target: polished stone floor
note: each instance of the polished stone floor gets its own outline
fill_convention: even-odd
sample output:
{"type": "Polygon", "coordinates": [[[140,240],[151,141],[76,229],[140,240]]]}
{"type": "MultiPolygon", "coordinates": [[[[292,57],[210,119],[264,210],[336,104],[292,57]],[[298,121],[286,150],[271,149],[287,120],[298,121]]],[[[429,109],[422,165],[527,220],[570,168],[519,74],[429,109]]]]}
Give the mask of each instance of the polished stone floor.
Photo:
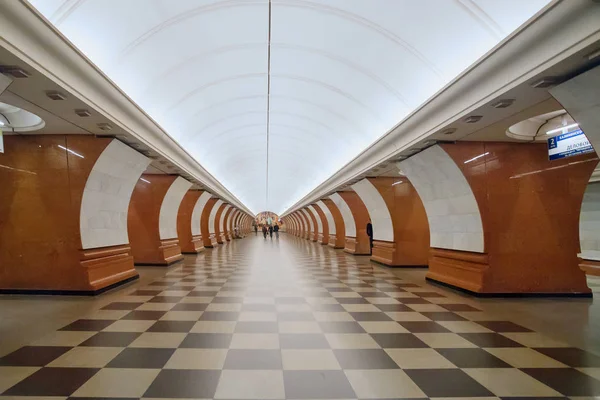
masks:
{"type": "Polygon", "coordinates": [[[36,340],[21,347],[15,332],[7,327],[6,318],[0,325],[10,340],[0,341],[0,397],[102,398],[295,399],[560,398],[586,399],[600,396],[600,358],[590,337],[596,332],[589,310],[594,310],[592,300],[544,300],[536,301],[478,300],[423,282],[423,271],[385,269],[369,262],[366,257],[354,257],[317,244],[283,234],[279,240],[252,236],[187,259],[169,269],[152,269],[140,282],[97,299],[0,297],[0,315],[17,319],[18,309],[26,303],[29,311],[21,314],[23,336],[36,340]],[[588,309],[587,324],[571,325],[572,329],[588,329],[582,335],[561,335],[569,326],[551,330],[555,316],[529,314],[536,309],[555,309],[559,315],[588,309]],[[34,308],[36,303],[47,313],[37,327],[34,308]],[[512,308],[519,310],[515,319],[504,318],[512,308]],[[58,316],[46,315],[56,306],[58,316]],[[54,323],[58,329],[46,332],[54,323]]]}

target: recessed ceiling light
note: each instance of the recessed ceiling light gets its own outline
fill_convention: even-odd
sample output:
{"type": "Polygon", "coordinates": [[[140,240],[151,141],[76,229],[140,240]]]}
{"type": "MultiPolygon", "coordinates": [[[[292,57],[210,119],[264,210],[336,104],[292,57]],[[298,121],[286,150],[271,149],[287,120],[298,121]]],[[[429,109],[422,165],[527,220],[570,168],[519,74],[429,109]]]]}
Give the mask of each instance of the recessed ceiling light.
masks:
{"type": "Polygon", "coordinates": [[[87,117],[91,116],[91,114],[88,110],[84,109],[75,109],[76,116],[77,115],[81,117],[87,117]]]}
{"type": "Polygon", "coordinates": [[[66,96],[62,93],[58,91],[46,91],[46,96],[53,100],[65,100],[66,98],[66,96]]]}
{"type": "Polygon", "coordinates": [[[499,109],[506,108],[510,106],[514,103],[515,100],[513,99],[503,99],[491,104],[492,107],[499,109]]]}
{"type": "Polygon", "coordinates": [[[557,78],[555,77],[544,77],[540,79],[531,83],[532,88],[547,88],[556,84],[557,82],[557,78]]]}
{"type": "Polygon", "coordinates": [[[464,122],[469,123],[475,123],[481,120],[482,118],[482,116],[478,115],[473,115],[475,116],[470,116],[466,118],[465,118],[464,122]]]}
{"type": "Polygon", "coordinates": [[[0,66],[0,72],[4,74],[9,75],[15,78],[27,78],[31,76],[31,74],[27,71],[17,66],[0,66]]]}
{"type": "Polygon", "coordinates": [[[440,132],[441,134],[446,135],[450,135],[456,132],[456,128],[448,128],[440,132]]]}
{"type": "Polygon", "coordinates": [[[112,130],[112,126],[108,123],[98,123],[97,125],[99,129],[104,131],[108,131],[112,130]]]}

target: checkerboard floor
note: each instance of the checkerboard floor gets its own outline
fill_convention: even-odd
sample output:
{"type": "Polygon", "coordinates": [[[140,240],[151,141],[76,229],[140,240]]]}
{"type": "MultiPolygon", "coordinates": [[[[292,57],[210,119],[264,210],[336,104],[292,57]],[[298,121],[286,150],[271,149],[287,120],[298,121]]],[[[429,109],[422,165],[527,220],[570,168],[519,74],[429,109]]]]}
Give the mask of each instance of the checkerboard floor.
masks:
{"type": "Polygon", "coordinates": [[[56,398],[337,399],[477,399],[562,398],[585,399],[600,395],[600,357],[549,338],[509,321],[497,320],[444,289],[406,281],[367,260],[284,234],[279,241],[252,236],[204,253],[169,269],[166,275],[139,289],[123,289],[122,298],[38,341],[0,358],[0,391],[2,398],[26,396],[56,398]]]}

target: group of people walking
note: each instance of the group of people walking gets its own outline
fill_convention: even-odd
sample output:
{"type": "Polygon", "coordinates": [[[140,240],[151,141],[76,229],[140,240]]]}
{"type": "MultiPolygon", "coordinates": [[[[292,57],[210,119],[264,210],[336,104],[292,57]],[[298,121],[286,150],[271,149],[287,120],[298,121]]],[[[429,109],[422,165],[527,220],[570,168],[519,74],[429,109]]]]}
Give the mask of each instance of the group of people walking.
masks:
{"type": "MultiPolygon", "coordinates": [[[[267,237],[267,233],[272,239],[274,231],[277,239],[279,239],[279,226],[280,225],[276,224],[274,225],[269,225],[267,228],[267,225],[263,225],[262,228],[263,237],[266,239],[267,237]]],[[[256,233],[256,229],[255,227],[255,231],[256,233]]]]}

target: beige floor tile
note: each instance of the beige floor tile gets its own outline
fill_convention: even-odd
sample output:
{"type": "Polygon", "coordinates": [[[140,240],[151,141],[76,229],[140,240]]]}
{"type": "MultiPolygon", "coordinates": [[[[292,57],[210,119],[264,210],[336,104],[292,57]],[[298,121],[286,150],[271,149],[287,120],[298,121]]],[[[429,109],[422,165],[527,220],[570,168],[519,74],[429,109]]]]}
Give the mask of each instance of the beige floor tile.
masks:
{"type": "Polygon", "coordinates": [[[323,322],[327,321],[332,322],[339,322],[354,321],[354,318],[347,312],[312,312],[317,322],[318,321],[323,322]]]}
{"type": "Polygon", "coordinates": [[[214,297],[185,297],[179,302],[182,303],[195,303],[208,304],[212,302],[213,298],[214,297]]]}
{"type": "Polygon", "coordinates": [[[111,347],[75,347],[64,354],[49,364],[48,367],[70,367],[93,368],[102,368],[104,367],[123,350],[123,348],[111,347]]]}
{"type": "Polygon", "coordinates": [[[417,385],[401,370],[344,370],[345,373],[358,398],[404,398],[411,397],[415,398],[422,397],[426,397],[417,385]]]}
{"type": "Polygon", "coordinates": [[[332,292],[331,295],[336,298],[357,298],[362,297],[359,293],[355,292],[351,291],[353,292],[332,292]]]}
{"type": "Polygon", "coordinates": [[[303,350],[282,350],[282,356],[283,368],[287,370],[330,370],[341,369],[341,368],[332,350],[301,349],[303,350]]]}
{"type": "Polygon", "coordinates": [[[418,312],[386,312],[387,315],[395,321],[403,321],[407,322],[412,321],[429,321],[431,320],[427,317],[423,315],[418,312]]]}
{"type": "Polygon", "coordinates": [[[310,312],[313,310],[312,309],[309,304],[277,304],[276,307],[276,311],[279,312],[310,312]]]}
{"type": "Polygon", "coordinates": [[[431,298],[427,298],[428,301],[434,304],[459,304],[464,302],[464,300],[455,298],[447,297],[433,297],[431,298]]]}
{"type": "Polygon", "coordinates": [[[36,341],[31,344],[33,346],[77,346],[92,336],[96,334],[96,332],[78,331],[57,331],[48,335],[41,339],[36,341]]]}
{"type": "Polygon", "coordinates": [[[85,316],[86,319],[103,320],[118,320],[126,315],[131,311],[127,310],[99,310],[85,316]]]}
{"type": "Polygon", "coordinates": [[[40,369],[39,367],[0,367],[0,394],[40,369]]]}
{"type": "Polygon", "coordinates": [[[371,297],[365,299],[370,302],[372,304],[380,304],[378,305],[385,304],[399,304],[401,303],[397,300],[393,298],[379,297],[371,297]]]}
{"type": "Polygon", "coordinates": [[[433,349],[415,349],[384,349],[387,353],[394,361],[399,366],[403,369],[431,369],[454,368],[457,367],[433,349]]]}
{"type": "Polygon", "coordinates": [[[242,309],[242,304],[217,303],[210,303],[206,309],[206,311],[227,312],[238,312],[242,309]]]}
{"type": "Polygon", "coordinates": [[[415,333],[415,336],[419,338],[429,346],[433,348],[473,348],[477,346],[455,333],[415,333]]]}
{"type": "Polygon", "coordinates": [[[232,349],[280,349],[279,340],[279,334],[255,334],[237,333],[233,335],[230,347],[232,349]]]}
{"type": "Polygon", "coordinates": [[[368,349],[381,348],[368,334],[325,334],[326,338],[330,345],[334,349],[368,349]]]}
{"type": "Polygon", "coordinates": [[[233,333],[235,329],[236,323],[235,321],[198,321],[191,330],[192,333],[233,333]]]}
{"type": "Polygon", "coordinates": [[[381,310],[376,307],[372,304],[342,304],[342,307],[348,312],[381,312],[381,310]]]}
{"type": "Polygon", "coordinates": [[[136,397],[140,399],[160,371],[159,369],[134,369],[106,368],[101,370],[77,390],[73,395],[75,397],[136,397]]]}
{"type": "Polygon", "coordinates": [[[408,307],[418,312],[447,312],[447,310],[438,305],[434,304],[407,304],[408,307]]]}
{"type": "Polygon", "coordinates": [[[578,370],[596,379],[600,380],[600,368],[578,368],[578,370]]]}
{"type": "Polygon", "coordinates": [[[488,333],[492,332],[492,331],[474,322],[468,321],[438,321],[438,323],[446,328],[451,331],[457,333],[488,333]]]}
{"type": "Polygon", "coordinates": [[[203,312],[201,311],[169,311],[159,319],[161,320],[178,321],[198,321],[203,312]]]}
{"type": "Polygon", "coordinates": [[[224,370],[221,375],[214,399],[279,399],[285,399],[285,394],[283,376],[283,371],[267,370],[224,370]]]}
{"type": "Polygon", "coordinates": [[[161,291],[160,296],[186,296],[191,292],[187,290],[166,290],[162,292],[161,291]]]}
{"type": "Polygon", "coordinates": [[[244,297],[243,303],[246,304],[275,304],[275,300],[274,297],[244,297]]]}
{"type": "Polygon", "coordinates": [[[132,342],[129,347],[158,348],[177,348],[181,343],[185,339],[186,333],[177,333],[155,332],[145,332],[132,342]]]}
{"type": "Polygon", "coordinates": [[[515,397],[519,396],[526,397],[542,397],[561,396],[559,393],[523,372],[517,369],[502,368],[478,369],[464,369],[462,370],[497,396],[502,397],[515,397]]]}
{"type": "Polygon", "coordinates": [[[408,331],[398,323],[394,321],[377,321],[373,322],[369,321],[363,321],[359,323],[367,333],[407,333],[408,331]]]}
{"type": "Polygon", "coordinates": [[[511,339],[525,346],[534,348],[535,347],[541,348],[546,347],[571,347],[566,343],[535,332],[518,332],[516,333],[502,333],[502,335],[511,339]]]}
{"type": "Polygon", "coordinates": [[[164,367],[164,369],[222,369],[227,355],[228,349],[178,349],[171,357],[164,367]]]}
{"type": "Polygon", "coordinates": [[[567,368],[568,366],[532,349],[526,348],[486,348],[485,350],[490,353],[516,368],[567,368]]]}
{"type": "Polygon", "coordinates": [[[241,312],[239,316],[238,321],[256,322],[277,322],[277,314],[274,312],[241,312]]]}
{"type": "MultiPolygon", "coordinates": [[[[245,296],[245,292],[239,291],[219,291],[216,295],[216,297],[237,297],[242,298],[245,296]]],[[[213,286],[211,290],[215,290],[213,286]]]]}
{"type": "Polygon", "coordinates": [[[502,319],[495,315],[491,314],[481,311],[472,311],[468,312],[459,312],[455,313],[469,320],[474,321],[495,321],[502,320],[502,319]]]}
{"type": "Polygon", "coordinates": [[[136,310],[147,311],[168,311],[172,309],[176,304],[177,303],[145,303],[138,307],[136,310]]]}
{"type": "Polygon", "coordinates": [[[103,330],[105,332],[144,332],[152,326],[156,321],[146,320],[119,320],[110,325],[103,330]]]}
{"type": "Polygon", "coordinates": [[[317,322],[311,321],[282,321],[278,323],[279,327],[279,333],[322,333],[321,327],[317,322]]]}
{"type": "Polygon", "coordinates": [[[307,299],[306,297],[307,303],[315,305],[318,304],[338,304],[338,301],[334,298],[328,298],[330,297],[324,298],[308,297],[307,299]]]}

